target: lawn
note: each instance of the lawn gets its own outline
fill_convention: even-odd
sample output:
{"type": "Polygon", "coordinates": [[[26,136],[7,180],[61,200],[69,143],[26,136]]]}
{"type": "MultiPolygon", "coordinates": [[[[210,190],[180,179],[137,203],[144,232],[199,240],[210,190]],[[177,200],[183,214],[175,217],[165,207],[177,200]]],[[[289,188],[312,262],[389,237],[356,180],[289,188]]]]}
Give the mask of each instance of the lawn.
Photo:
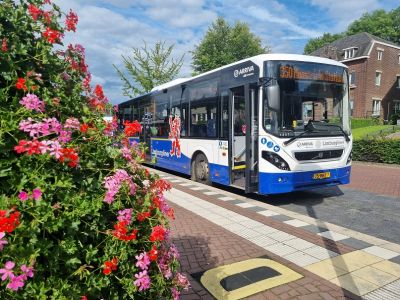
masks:
{"type": "Polygon", "coordinates": [[[352,129],[353,138],[354,140],[358,140],[364,138],[368,136],[374,136],[379,135],[382,133],[388,134],[392,133],[396,131],[400,131],[400,126],[388,125],[376,125],[372,126],[364,127],[360,128],[352,129]]]}

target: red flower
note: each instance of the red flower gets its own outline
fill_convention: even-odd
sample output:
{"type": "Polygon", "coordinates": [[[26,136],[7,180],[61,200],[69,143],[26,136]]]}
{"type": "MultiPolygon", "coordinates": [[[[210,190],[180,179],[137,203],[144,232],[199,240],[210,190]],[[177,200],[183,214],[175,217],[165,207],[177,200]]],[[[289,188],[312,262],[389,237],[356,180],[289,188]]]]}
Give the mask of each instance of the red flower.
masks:
{"type": "Polygon", "coordinates": [[[8,50],[7,40],[8,39],[4,38],[2,40],[2,52],[7,52],[8,50]]]}
{"type": "Polygon", "coordinates": [[[152,242],[159,241],[163,241],[165,239],[165,235],[166,231],[165,228],[160,225],[158,225],[153,228],[153,229],[149,239],[152,242]]]}
{"type": "Polygon", "coordinates": [[[42,13],[43,17],[45,23],[49,25],[51,23],[52,13],[50,11],[46,11],[42,13]]]}
{"type": "Polygon", "coordinates": [[[133,122],[125,121],[124,123],[125,127],[124,132],[126,136],[132,136],[136,134],[136,133],[140,133],[142,131],[142,127],[138,121],[136,120],[133,122]]]}
{"type": "Polygon", "coordinates": [[[85,123],[81,125],[80,128],[80,132],[85,133],[88,131],[89,127],[89,125],[85,123]]]}
{"type": "Polygon", "coordinates": [[[141,222],[145,220],[150,217],[150,212],[148,211],[149,212],[144,212],[137,214],[137,220],[141,222]]]}
{"type": "Polygon", "coordinates": [[[38,18],[42,13],[42,12],[39,8],[32,4],[31,3],[28,7],[28,10],[34,21],[36,21],[38,18]]]}
{"type": "Polygon", "coordinates": [[[170,190],[172,188],[171,184],[167,181],[163,179],[159,179],[154,183],[153,187],[157,192],[162,193],[165,191],[170,190]]]}
{"type": "Polygon", "coordinates": [[[157,196],[156,196],[152,198],[152,201],[154,205],[154,207],[160,209],[161,203],[161,199],[157,196]]]}
{"type": "Polygon", "coordinates": [[[30,141],[24,140],[20,140],[18,145],[14,147],[14,149],[18,154],[27,152],[29,154],[27,155],[37,154],[41,154],[40,147],[44,145],[39,141],[37,140],[30,141]]]}
{"type": "Polygon", "coordinates": [[[86,295],[82,295],[84,296],[81,296],[81,300],[88,300],[87,296],[86,295]]]}
{"type": "Polygon", "coordinates": [[[118,259],[119,258],[115,257],[110,261],[108,261],[104,262],[104,266],[105,266],[103,270],[103,274],[108,275],[113,271],[117,270],[118,260],[118,259]]]}
{"type": "Polygon", "coordinates": [[[18,78],[17,83],[15,85],[17,89],[21,89],[22,90],[27,91],[28,89],[26,85],[26,80],[23,78],[18,78]]]}
{"type": "Polygon", "coordinates": [[[66,17],[66,29],[69,31],[76,31],[76,26],[78,21],[78,17],[76,13],[74,13],[71,9],[69,13],[66,17]]]}
{"type": "Polygon", "coordinates": [[[64,162],[68,162],[68,166],[72,167],[76,167],[78,165],[79,159],[78,155],[73,148],[62,148],[61,151],[62,155],[60,156],[59,161],[63,163],[64,162]]]}
{"type": "Polygon", "coordinates": [[[5,210],[0,210],[0,232],[6,232],[10,233],[15,230],[16,227],[20,224],[19,220],[20,212],[17,211],[10,213],[8,217],[7,216],[7,211],[5,210]]]}
{"type": "Polygon", "coordinates": [[[56,30],[52,29],[49,27],[47,27],[45,32],[42,34],[46,39],[48,42],[52,44],[56,42],[59,42],[62,35],[62,33],[56,30]]]}
{"type": "Polygon", "coordinates": [[[116,224],[114,226],[113,236],[120,240],[126,241],[135,240],[136,240],[136,235],[138,231],[137,229],[133,229],[131,233],[129,234],[127,234],[128,229],[127,228],[128,221],[124,220],[122,221],[120,221],[116,224]]]}
{"type": "Polygon", "coordinates": [[[169,208],[166,212],[166,214],[169,218],[173,220],[175,219],[174,210],[173,208],[169,208]]]}
{"type": "Polygon", "coordinates": [[[102,86],[98,85],[97,84],[94,90],[95,95],[99,98],[101,99],[105,98],[105,97],[102,86]]]}
{"type": "Polygon", "coordinates": [[[148,253],[149,257],[151,261],[156,261],[158,256],[158,251],[155,245],[154,244],[152,248],[148,253]]]}

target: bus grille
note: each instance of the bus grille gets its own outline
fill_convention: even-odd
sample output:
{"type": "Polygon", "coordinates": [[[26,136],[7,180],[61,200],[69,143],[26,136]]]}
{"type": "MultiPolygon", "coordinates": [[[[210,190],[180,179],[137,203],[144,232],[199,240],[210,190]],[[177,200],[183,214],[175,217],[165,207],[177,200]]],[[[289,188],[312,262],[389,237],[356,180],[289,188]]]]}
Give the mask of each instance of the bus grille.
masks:
{"type": "Polygon", "coordinates": [[[339,150],[329,150],[317,151],[299,152],[294,152],[295,158],[299,161],[322,160],[330,159],[339,158],[341,157],[343,153],[343,149],[339,150]]]}

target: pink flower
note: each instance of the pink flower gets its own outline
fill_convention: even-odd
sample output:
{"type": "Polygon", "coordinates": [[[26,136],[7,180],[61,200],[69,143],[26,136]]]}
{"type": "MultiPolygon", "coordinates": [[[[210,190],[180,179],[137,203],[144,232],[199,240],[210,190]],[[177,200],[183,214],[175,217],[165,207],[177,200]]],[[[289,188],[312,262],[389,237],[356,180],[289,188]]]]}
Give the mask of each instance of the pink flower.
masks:
{"type": "Polygon", "coordinates": [[[15,264],[15,263],[11,261],[7,261],[5,264],[5,268],[0,269],[0,274],[3,274],[1,278],[2,280],[3,281],[7,279],[9,277],[11,280],[14,276],[15,277],[12,270],[14,268],[15,264]]]}
{"type": "Polygon", "coordinates": [[[65,123],[64,126],[65,129],[74,129],[78,130],[80,127],[80,123],[78,119],[76,118],[68,118],[65,123]]]}
{"type": "Polygon", "coordinates": [[[136,267],[138,267],[142,269],[143,270],[147,270],[150,263],[150,261],[149,257],[146,252],[143,252],[139,255],[135,256],[135,257],[137,260],[136,267]]]}
{"type": "Polygon", "coordinates": [[[18,196],[21,201],[25,201],[28,200],[29,196],[27,192],[26,191],[22,191],[18,194],[20,195],[18,196]]]}
{"type": "Polygon", "coordinates": [[[139,287],[139,291],[145,290],[149,288],[151,282],[146,270],[143,271],[136,274],[135,275],[136,280],[134,282],[135,286],[139,287]]]}
{"type": "Polygon", "coordinates": [[[39,99],[35,94],[29,94],[29,93],[18,102],[23,105],[29,110],[35,110],[39,112],[43,112],[45,107],[45,106],[44,102],[39,99]]]}
{"type": "Polygon", "coordinates": [[[177,284],[178,285],[182,287],[183,289],[188,290],[190,284],[186,276],[178,272],[175,277],[175,281],[177,284]]]}
{"type": "Polygon", "coordinates": [[[132,216],[132,209],[126,209],[118,211],[118,218],[117,216],[118,221],[127,221],[129,225],[130,222],[131,224],[132,216]]]}
{"type": "Polygon", "coordinates": [[[0,232],[0,251],[2,251],[4,247],[4,245],[8,244],[9,243],[5,240],[3,240],[3,239],[5,235],[5,234],[4,232],[0,232]]]}
{"type": "Polygon", "coordinates": [[[121,186],[124,182],[129,185],[130,191],[130,195],[134,195],[136,189],[135,185],[132,180],[131,176],[124,170],[120,169],[119,168],[113,176],[111,176],[105,177],[104,182],[105,187],[107,190],[104,201],[110,204],[114,201],[114,197],[118,192],[121,186]]]}
{"type": "Polygon", "coordinates": [[[33,271],[34,271],[33,267],[29,267],[24,264],[25,265],[20,266],[21,270],[25,273],[21,275],[24,276],[24,280],[27,280],[28,277],[33,278],[34,274],[33,271]]]}
{"type": "Polygon", "coordinates": [[[11,289],[15,291],[16,291],[24,286],[24,275],[19,275],[21,276],[12,276],[14,277],[10,278],[10,282],[7,284],[7,288],[11,289]]]}
{"type": "Polygon", "coordinates": [[[72,138],[72,133],[71,131],[61,130],[60,134],[58,138],[58,141],[63,144],[70,142],[72,138]]]}
{"type": "Polygon", "coordinates": [[[38,188],[34,189],[32,192],[32,196],[34,200],[38,200],[40,199],[42,195],[42,191],[38,188]]]}
{"type": "Polygon", "coordinates": [[[171,288],[171,292],[172,294],[173,300],[179,300],[180,292],[175,288],[171,288]]]}
{"type": "Polygon", "coordinates": [[[50,155],[55,157],[57,160],[62,156],[62,152],[61,150],[63,149],[58,141],[42,141],[49,147],[48,150],[50,155]]]}

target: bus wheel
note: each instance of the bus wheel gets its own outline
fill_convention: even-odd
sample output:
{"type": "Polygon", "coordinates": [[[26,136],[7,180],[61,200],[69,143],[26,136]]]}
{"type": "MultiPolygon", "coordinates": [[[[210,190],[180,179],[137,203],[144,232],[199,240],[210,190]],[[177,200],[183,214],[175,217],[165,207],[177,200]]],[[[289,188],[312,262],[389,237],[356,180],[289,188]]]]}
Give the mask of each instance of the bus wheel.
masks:
{"type": "Polygon", "coordinates": [[[192,167],[192,179],[198,182],[200,182],[205,184],[209,184],[210,183],[209,174],[209,166],[208,161],[205,155],[201,153],[199,154],[198,154],[193,162],[192,167]]]}

